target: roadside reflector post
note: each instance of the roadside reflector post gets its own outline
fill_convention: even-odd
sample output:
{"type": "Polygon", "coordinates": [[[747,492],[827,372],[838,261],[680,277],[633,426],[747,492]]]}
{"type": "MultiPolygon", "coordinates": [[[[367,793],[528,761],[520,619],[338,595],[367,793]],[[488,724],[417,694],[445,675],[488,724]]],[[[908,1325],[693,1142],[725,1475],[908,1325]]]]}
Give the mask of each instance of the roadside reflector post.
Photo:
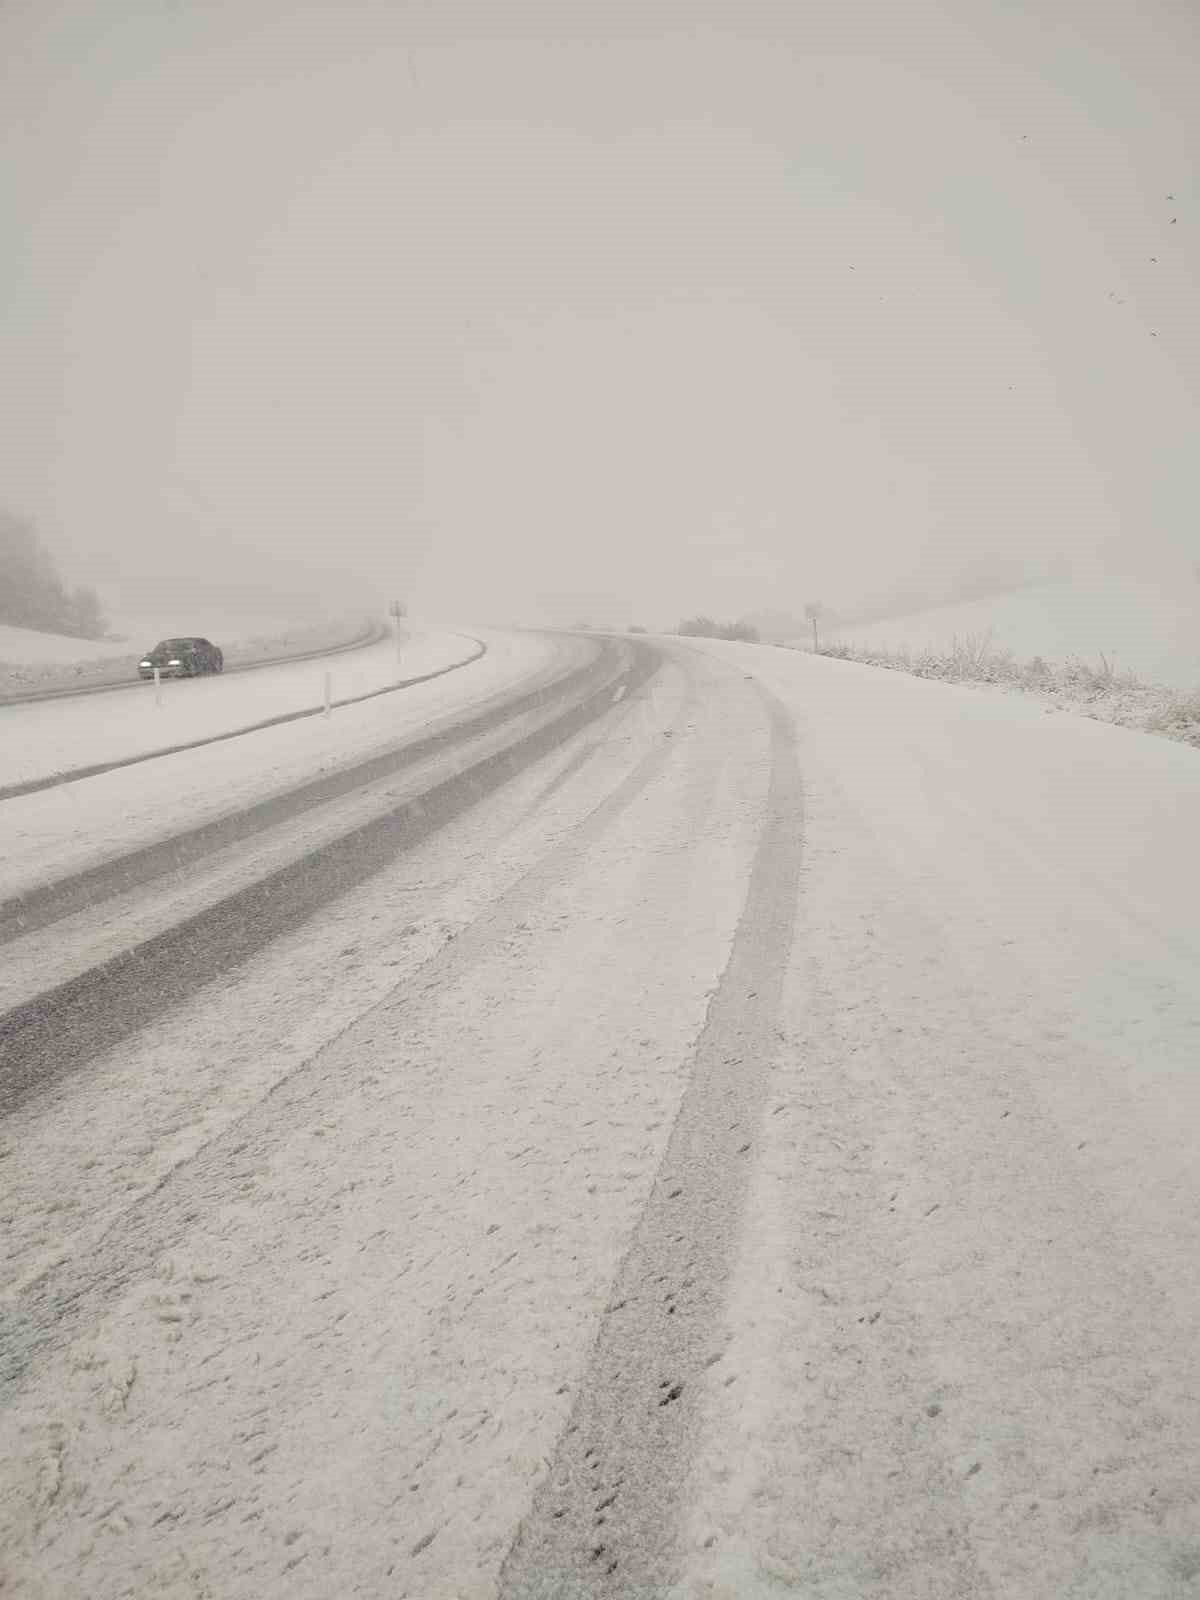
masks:
{"type": "Polygon", "coordinates": [[[327,719],[331,717],[332,709],[332,700],[331,673],[327,672],[324,675],[324,715],[327,719]]]}
{"type": "Polygon", "coordinates": [[[161,707],[162,703],[161,688],[161,679],[160,668],[156,665],[153,670],[153,676],[154,680],[156,705],[161,707]]]}
{"type": "Polygon", "coordinates": [[[401,619],[406,615],[406,607],[398,600],[393,600],[389,608],[389,614],[394,620],[395,640],[397,665],[401,664],[403,652],[403,637],[401,619]]]}

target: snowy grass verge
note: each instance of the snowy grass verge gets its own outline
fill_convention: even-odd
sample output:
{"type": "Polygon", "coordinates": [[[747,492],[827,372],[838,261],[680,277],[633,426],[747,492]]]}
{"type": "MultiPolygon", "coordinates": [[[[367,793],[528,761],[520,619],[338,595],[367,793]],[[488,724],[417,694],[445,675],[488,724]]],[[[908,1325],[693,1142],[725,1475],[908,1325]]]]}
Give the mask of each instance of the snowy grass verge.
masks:
{"type": "Polygon", "coordinates": [[[951,683],[993,686],[1011,692],[1028,693],[1056,708],[1102,721],[1168,737],[1200,748],[1200,688],[1187,691],[1142,682],[1133,673],[1122,671],[1103,653],[1095,664],[1076,656],[1054,664],[1039,655],[1022,661],[1010,650],[995,648],[990,632],[955,637],[948,648],[909,649],[834,642],[823,645],[818,654],[951,683]]]}
{"type": "MultiPolygon", "coordinates": [[[[101,686],[136,680],[140,650],[126,654],[71,661],[0,661],[0,697],[101,686]]],[[[217,640],[224,652],[226,666],[233,668],[352,644],[368,633],[372,621],[362,615],[349,618],[296,625],[275,633],[217,640]]]]}

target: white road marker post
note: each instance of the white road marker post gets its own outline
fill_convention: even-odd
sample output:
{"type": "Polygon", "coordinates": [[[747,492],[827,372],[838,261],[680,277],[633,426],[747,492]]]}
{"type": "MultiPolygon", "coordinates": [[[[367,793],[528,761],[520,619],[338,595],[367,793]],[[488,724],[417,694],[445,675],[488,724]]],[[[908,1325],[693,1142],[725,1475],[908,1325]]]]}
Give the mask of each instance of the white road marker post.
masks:
{"type": "Polygon", "coordinates": [[[161,679],[160,668],[156,665],[153,670],[153,675],[155,687],[155,693],[156,705],[161,707],[162,703],[161,688],[161,679]]]}
{"type": "Polygon", "coordinates": [[[394,600],[389,607],[389,615],[394,619],[396,654],[397,665],[402,664],[403,648],[402,619],[406,613],[406,609],[398,600],[394,600]]]}
{"type": "Polygon", "coordinates": [[[331,673],[327,671],[324,675],[324,718],[329,719],[332,713],[332,696],[331,673]]]}

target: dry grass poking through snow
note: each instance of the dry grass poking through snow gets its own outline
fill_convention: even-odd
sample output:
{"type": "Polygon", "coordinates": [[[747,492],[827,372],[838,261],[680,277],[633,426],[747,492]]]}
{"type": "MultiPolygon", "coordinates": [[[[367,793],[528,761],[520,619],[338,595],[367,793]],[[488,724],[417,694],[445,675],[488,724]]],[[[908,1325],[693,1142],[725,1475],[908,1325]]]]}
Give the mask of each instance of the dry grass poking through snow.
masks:
{"type": "Polygon", "coordinates": [[[819,654],[947,682],[990,685],[1012,692],[1028,693],[1056,707],[1107,722],[1157,734],[1200,747],[1200,688],[1185,692],[1143,682],[1130,673],[1121,671],[1103,654],[1096,665],[1075,656],[1055,665],[1038,656],[1020,662],[1012,651],[994,648],[991,633],[955,637],[949,650],[925,649],[912,651],[833,642],[824,645],[819,654]]]}

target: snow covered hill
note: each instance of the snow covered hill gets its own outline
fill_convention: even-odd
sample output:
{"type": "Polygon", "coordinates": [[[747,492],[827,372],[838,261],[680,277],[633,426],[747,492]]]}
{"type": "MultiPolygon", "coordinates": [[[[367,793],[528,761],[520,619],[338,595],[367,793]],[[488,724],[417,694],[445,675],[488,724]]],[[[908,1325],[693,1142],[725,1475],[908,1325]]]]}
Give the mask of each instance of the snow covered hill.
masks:
{"type": "Polygon", "coordinates": [[[955,641],[990,634],[992,649],[1009,649],[1021,660],[1039,656],[1056,663],[1077,656],[1096,663],[1102,654],[1121,672],[1131,672],[1145,681],[1187,690],[1200,686],[1200,583],[1189,573],[1174,582],[1111,576],[1045,585],[878,622],[836,629],[831,636],[839,642],[894,650],[948,649],[955,641]]]}
{"type": "Polygon", "coordinates": [[[153,617],[109,616],[109,635],[100,639],[89,639],[0,624],[0,662],[19,664],[38,663],[72,663],[102,658],[127,656],[150,647],[158,638],[207,632],[214,636],[240,639],[284,632],[290,626],[285,618],[249,616],[239,617],[204,615],[199,621],[180,612],[174,616],[169,614],[153,617]]]}

